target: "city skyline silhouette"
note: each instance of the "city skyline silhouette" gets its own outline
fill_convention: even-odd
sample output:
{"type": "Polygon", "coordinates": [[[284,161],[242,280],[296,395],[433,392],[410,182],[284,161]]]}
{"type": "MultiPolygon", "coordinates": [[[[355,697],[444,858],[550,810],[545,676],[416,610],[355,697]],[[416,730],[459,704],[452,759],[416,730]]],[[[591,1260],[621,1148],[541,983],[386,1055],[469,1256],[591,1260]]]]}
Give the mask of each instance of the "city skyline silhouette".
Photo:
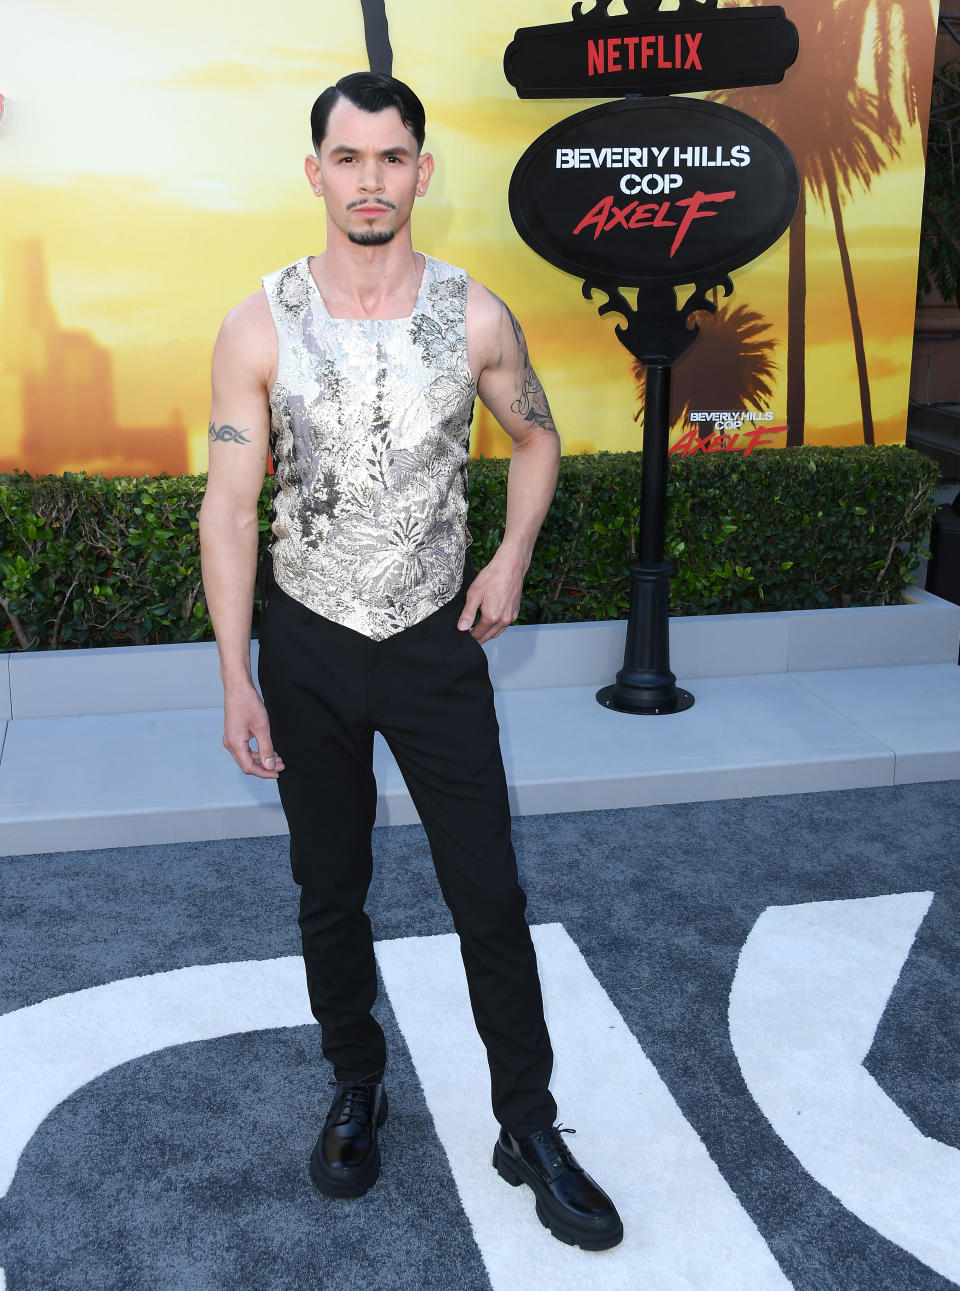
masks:
{"type": "Polygon", "coordinates": [[[3,303],[0,312],[0,410],[0,473],[21,469],[31,474],[57,474],[80,469],[109,476],[188,472],[187,432],[182,415],[173,409],[167,425],[127,426],[116,423],[112,352],[88,329],[61,327],[52,295],[44,243],[40,237],[9,238],[3,255],[3,303]]]}

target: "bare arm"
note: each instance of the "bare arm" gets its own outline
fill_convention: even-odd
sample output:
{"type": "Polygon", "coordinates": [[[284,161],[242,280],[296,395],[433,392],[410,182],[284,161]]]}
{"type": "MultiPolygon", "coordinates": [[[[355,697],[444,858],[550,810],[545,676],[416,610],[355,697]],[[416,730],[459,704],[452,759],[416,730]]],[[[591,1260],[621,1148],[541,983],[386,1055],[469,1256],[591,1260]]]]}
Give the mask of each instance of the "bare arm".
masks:
{"type": "Polygon", "coordinates": [[[520,324],[505,303],[481,286],[472,282],[468,306],[474,305],[470,330],[473,339],[471,359],[479,370],[477,378],[479,396],[511,438],[512,448],[508,477],[506,522],[503,540],[493,559],[478,575],[468,590],[464,614],[458,626],[472,627],[477,608],[482,614],[474,634],[481,643],[500,634],[519,614],[523,580],[530,563],[536,539],[556,489],[561,446],[544,389],[530,361],[528,349],[520,324]]]}
{"type": "Polygon", "coordinates": [[[268,343],[273,330],[266,301],[251,296],[224,319],[215,345],[211,369],[212,385],[208,478],[199,518],[202,581],[219,651],[225,710],[224,744],[245,772],[274,779],[283,763],[264,764],[260,761],[273,753],[266,714],[252,679],[250,663],[250,636],[258,545],[257,505],[265,474],[269,444],[269,412],[266,371],[270,361],[268,343]],[[258,754],[250,753],[249,739],[257,738],[258,754]]]}

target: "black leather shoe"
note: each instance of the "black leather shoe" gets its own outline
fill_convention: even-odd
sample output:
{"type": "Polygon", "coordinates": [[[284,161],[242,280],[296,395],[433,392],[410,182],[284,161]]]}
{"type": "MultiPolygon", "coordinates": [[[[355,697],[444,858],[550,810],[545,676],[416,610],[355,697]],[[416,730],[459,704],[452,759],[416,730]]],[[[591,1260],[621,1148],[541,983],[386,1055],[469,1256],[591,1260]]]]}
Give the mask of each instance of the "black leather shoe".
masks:
{"type": "Polygon", "coordinates": [[[619,1215],[611,1200],[579,1165],[560,1135],[576,1131],[552,1127],[518,1139],[502,1129],[494,1149],[493,1164],[501,1176],[512,1185],[529,1184],[536,1197],[536,1213],[541,1222],[562,1242],[576,1245],[585,1250],[605,1250],[617,1245],[623,1238],[623,1226],[619,1215]]]}
{"type": "Polygon", "coordinates": [[[381,1165],[376,1133],[387,1117],[388,1103],[382,1083],[344,1082],[330,1081],[336,1088],[323,1128],[311,1156],[310,1173],[317,1188],[328,1197],[357,1197],[366,1192],[378,1179],[381,1165]]]}

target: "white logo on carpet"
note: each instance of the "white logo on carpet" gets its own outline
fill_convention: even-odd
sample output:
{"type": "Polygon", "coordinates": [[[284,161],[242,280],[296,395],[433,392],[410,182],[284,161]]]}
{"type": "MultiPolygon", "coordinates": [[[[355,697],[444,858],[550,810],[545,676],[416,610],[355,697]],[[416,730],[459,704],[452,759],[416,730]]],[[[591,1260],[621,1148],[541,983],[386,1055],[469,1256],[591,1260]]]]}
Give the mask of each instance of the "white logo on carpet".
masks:
{"type": "Polygon", "coordinates": [[[509,1187],[492,1169],[491,1156],[498,1129],[491,1112],[487,1061],[473,1022],[456,934],[382,941],[376,951],[389,998],[410,1051],[494,1291],[638,1291],[782,1291],[791,1287],[765,1242],[562,924],[532,927],[543,988],[545,1013],[555,1054],[554,1091],[561,1121],[577,1129],[568,1144],[581,1164],[611,1196],[624,1220],[624,1243],[600,1256],[559,1244],[537,1220],[533,1192],[509,1187]]]}
{"type": "MultiPolygon", "coordinates": [[[[456,935],[406,938],[376,943],[381,972],[495,1291],[579,1290],[587,1278],[592,1291],[703,1291],[779,1291],[790,1286],[772,1254],[573,941],[559,923],[533,928],[556,1063],[551,1089],[578,1132],[570,1147],[614,1199],[624,1220],[625,1242],[602,1256],[559,1245],[536,1220],[532,1193],[508,1188],[489,1164],[497,1128],[490,1109],[487,1060],[474,1027],[456,935]]],[[[730,1000],[731,1037],[748,1086],[761,1109],[813,1176],[859,1216],[947,1277],[960,1272],[954,1200],[960,1191],[960,1153],[922,1137],[860,1066],[931,898],[927,893],[769,909],[760,917],[744,947],[730,1000]]],[[[168,1047],[256,1030],[312,1024],[300,957],[198,966],[123,980],[52,998],[0,1017],[0,1197],[10,1188],[22,1152],[47,1115],[81,1086],[124,1063],[168,1047]]]]}
{"type": "Polygon", "coordinates": [[[730,996],[730,1035],[747,1087],[773,1127],[811,1176],[868,1225],[947,1278],[960,1283],[960,1151],[923,1135],[878,1085],[862,1064],[934,894],[926,892],[768,908],[756,923],[743,948],[730,996]]]}

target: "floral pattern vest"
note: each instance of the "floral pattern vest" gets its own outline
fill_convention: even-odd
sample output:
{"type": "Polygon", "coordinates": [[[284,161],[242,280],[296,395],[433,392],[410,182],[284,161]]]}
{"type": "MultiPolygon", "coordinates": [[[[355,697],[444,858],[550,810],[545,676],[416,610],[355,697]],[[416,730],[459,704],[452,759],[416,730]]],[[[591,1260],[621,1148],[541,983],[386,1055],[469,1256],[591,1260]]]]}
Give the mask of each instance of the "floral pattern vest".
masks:
{"type": "Polygon", "coordinates": [[[473,542],[466,524],[470,426],[477,390],[468,361],[465,324],[467,280],[466,272],[427,255],[417,301],[409,318],[381,320],[331,318],[304,257],[262,278],[279,339],[278,375],[270,395],[270,443],[276,478],[271,549],[275,580],[282,590],[320,615],[379,641],[421,621],[452,598],[461,586],[467,547],[473,542]]]}

